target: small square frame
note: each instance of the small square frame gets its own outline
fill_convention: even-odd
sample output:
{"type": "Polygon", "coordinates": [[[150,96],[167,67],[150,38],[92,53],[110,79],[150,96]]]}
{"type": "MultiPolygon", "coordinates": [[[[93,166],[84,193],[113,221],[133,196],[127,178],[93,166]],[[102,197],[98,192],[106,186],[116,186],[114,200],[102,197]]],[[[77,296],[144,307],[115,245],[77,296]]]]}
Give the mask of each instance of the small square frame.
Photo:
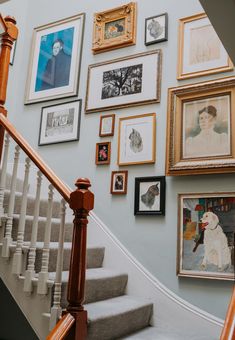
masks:
{"type": "Polygon", "coordinates": [[[111,142],[102,142],[100,143],[96,143],[96,165],[103,165],[110,164],[111,146],[111,142]]]}
{"type": "Polygon", "coordinates": [[[101,116],[100,118],[99,135],[100,137],[113,136],[114,134],[115,118],[115,114],[111,114],[109,115],[101,116]]]}
{"type": "Polygon", "coordinates": [[[124,170],[119,170],[121,171],[112,171],[111,176],[111,180],[110,193],[114,195],[119,195],[128,193],[127,192],[127,185],[128,175],[128,171],[124,170]]]}

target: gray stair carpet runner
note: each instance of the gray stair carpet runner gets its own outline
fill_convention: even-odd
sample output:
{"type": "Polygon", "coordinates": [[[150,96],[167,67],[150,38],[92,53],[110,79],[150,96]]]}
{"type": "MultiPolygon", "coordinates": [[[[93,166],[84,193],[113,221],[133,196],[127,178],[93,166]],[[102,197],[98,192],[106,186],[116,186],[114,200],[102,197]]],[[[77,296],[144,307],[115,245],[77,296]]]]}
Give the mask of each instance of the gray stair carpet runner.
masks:
{"type": "MultiPolygon", "coordinates": [[[[151,301],[125,294],[128,281],[128,275],[113,268],[106,268],[102,266],[105,253],[104,247],[100,246],[88,246],[87,253],[86,287],[85,296],[85,308],[88,312],[88,340],[95,340],[122,339],[131,337],[131,339],[157,339],[156,335],[155,328],[150,326],[150,320],[152,315],[153,307],[151,301]]],[[[60,203],[56,201],[53,204],[51,238],[49,268],[49,278],[53,280],[55,277],[60,221],[59,217],[60,203]]],[[[64,309],[67,304],[66,298],[72,234],[73,224],[67,223],[65,227],[65,234],[64,255],[62,281],[62,291],[61,304],[64,309]]],[[[40,204],[40,212],[38,228],[36,259],[36,273],[40,272],[43,245],[44,231],[46,222],[47,208],[47,200],[41,199],[40,204]]],[[[25,227],[25,235],[24,240],[26,244],[30,244],[34,205],[34,198],[28,195],[27,209],[25,227]]],[[[13,241],[16,241],[21,203],[21,193],[16,192],[16,197],[13,224],[13,241]]],[[[4,205],[7,206],[9,199],[9,191],[5,191],[4,205]]]]}

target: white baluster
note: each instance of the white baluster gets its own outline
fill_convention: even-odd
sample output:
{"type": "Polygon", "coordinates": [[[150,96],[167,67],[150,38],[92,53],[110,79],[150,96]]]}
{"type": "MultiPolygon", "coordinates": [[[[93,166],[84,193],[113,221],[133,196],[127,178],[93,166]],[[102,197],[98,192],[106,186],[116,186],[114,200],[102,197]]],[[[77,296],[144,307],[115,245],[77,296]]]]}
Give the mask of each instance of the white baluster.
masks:
{"type": "Polygon", "coordinates": [[[25,223],[26,217],[27,201],[28,187],[29,171],[31,163],[30,159],[27,157],[25,161],[25,170],[23,186],[23,190],[21,204],[20,216],[19,220],[17,238],[16,250],[13,257],[12,269],[12,273],[14,274],[18,274],[18,275],[22,273],[22,249],[24,241],[25,223]]]}
{"type": "Polygon", "coordinates": [[[11,181],[10,194],[6,223],[5,237],[3,239],[2,253],[2,257],[4,257],[8,258],[10,253],[9,250],[11,249],[9,248],[12,242],[12,233],[13,215],[15,200],[16,183],[17,177],[18,164],[19,160],[20,148],[17,144],[15,148],[15,153],[13,169],[12,177],[11,181]]]}
{"type": "Polygon", "coordinates": [[[49,184],[48,202],[47,219],[45,229],[44,240],[44,244],[42,252],[42,261],[41,272],[39,273],[38,280],[38,284],[37,293],[40,294],[47,294],[47,282],[49,274],[48,275],[49,257],[50,245],[51,225],[52,210],[53,200],[53,186],[49,184]]]}
{"type": "Polygon", "coordinates": [[[9,150],[10,138],[8,133],[6,133],[5,136],[4,153],[3,158],[1,171],[0,186],[0,226],[2,225],[2,218],[4,215],[4,210],[3,206],[4,200],[4,192],[6,184],[6,178],[7,168],[8,156],[9,150]]]}
{"type": "Polygon", "coordinates": [[[32,228],[31,240],[28,258],[28,264],[27,269],[25,273],[24,290],[26,292],[32,292],[33,288],[32,281],[35,275],[35,268],[36,250],[36,246],[38,227],[38,219],[39,215],[40,199],[41,186],[42,178],[42,174],[39,170],[37,173],[37,187],[35,201],[34,214],[34,218],[32,228]]]}
{"type": "Polygon", "coordinates": [[[56,269],[56,275],[55,279],[54,288],[53,305],[51,309],[51,312],[49,329],[52,330],[61,316],[62,310],[60,303],[61,301],[61,287],[62,281],[63,259],[64,245],[65,223],[66,203],[64,199],[61,200],[60,211],[60,225],[59,240],[58,251],[56,269]]]}

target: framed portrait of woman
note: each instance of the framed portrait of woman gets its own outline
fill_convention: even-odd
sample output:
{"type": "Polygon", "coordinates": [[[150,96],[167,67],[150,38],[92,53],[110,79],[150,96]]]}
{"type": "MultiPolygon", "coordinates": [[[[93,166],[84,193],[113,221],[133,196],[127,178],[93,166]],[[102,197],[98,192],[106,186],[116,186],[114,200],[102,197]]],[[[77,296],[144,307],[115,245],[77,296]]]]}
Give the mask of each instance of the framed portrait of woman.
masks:
{"type": "Polygon", "coordinates": [[[170,175],[199,174],[208,173],[227,173],[235,171],[235,121],[233,113],[235,102],[235,77],[229,77],[212,81],[168,89],[168,119],[167,142],[166,173],[170,175]]]}

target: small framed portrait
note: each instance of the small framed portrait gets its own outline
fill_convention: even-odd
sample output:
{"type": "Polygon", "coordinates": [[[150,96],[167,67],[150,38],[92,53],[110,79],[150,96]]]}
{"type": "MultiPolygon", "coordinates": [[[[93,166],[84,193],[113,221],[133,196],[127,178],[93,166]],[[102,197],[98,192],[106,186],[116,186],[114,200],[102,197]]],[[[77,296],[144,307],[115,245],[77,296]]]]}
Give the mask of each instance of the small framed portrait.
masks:
{"type": "Polygon", "coordinates": [[[122,166],[125,165],[131,165],[151,163],[155,163],[155,158],[156,150],[155,152],[156,138],[156,113],[149,113],[141,115],[125,117],[119,119],[119,125],[118,148],[118,165],[122,166]]]}
{"type": "Polygon", "coordinates": [[[124,58],[120,58],[91,65],[88,68],[88,73],[87,88],[85,108],[86,113],[96,112],[113,109],[114,108],[120,108],[146,104],[160,102],[161,61],[161,49],[129,56],[124,58]]]}
{"type": "Polygon", "coordinates": [[[39,137],[39,146],[78,140],[79,138],[80,125],[81,107],[81,100],[73,101],[50,106],[42,107],[40,128],[39,137]]]}
{"type": "Polygon", "coordinates": [[[168,39],[168,16],[167,12],[162,14],[146,18],[145,21],[145,45],[149,45],[165,41],[169,40],[168,39]]]}
{"type": "Polygon", "coordinates": [[[33,35],[30,62],[26,87],[25,104],[27,104],[78,95],[78,84],[81,58],[83,34],[83,30],[85,14],[78,14],[78,15],[38,27],[33,30],[33,35]]]}
{"type": "Polygon", "coordinates": [[[103,142],[101,143],[96,143],[96,165],[109,164],[110,164],[111,146],[111,142],[103,142]]]}
{"type": "Polygon", "coordinates": [[[94,54],[104,52],[110,50],[127,46],[135,44],[136,38],[136,3],[130,2],[129,4],[123,5],[119,7],[94,14],[93,37],[92,50],[94,54]]]}
{"type": "Polygon", "coordinates": [[[141,177],[135,178],[135,190],[134,211],[134,215],[165,215],[165,177],[163,176],[158,177],[152,176],[154,177],[141,177]]]}
{"type": "Polygon", "coordinates": [[[112,171],[111,178],[111,184],[110,193],[113,194],[117,195],[122,194],[126,194],[127,192],[127,187],[128,171],[112,171]]]}
{"type": "Polygon", "coordinates": [[[235,238],[235,192],[227,192],[225,193],[201,193],[179,194],[178,199],[178,241],[177,264],[177,276],[201,278],[227,280],[234,280],[235,238]]]}
{"type": "Polygon", "coordinates": [[[189,17],[181,18],[179,21],[179,31],[178,54],[178,73],[177,78],[182,79],[196,77],[214,73],[229,71],[233,70],[233,65],[226,52],[214,29],[205,13],[201,13],[189,17]]]}
{"type": "Polygon", "coordinates": [[[10,56],[10,65],[13,65],[14,63],[16,48],[17,41],[16,39],[13,43],[10,56]]]}
{"type": "Polygon", "coordinates": [[[99,135],[100,137],[113,136],[114,134],[115,116],[115,114],[110,114],[112,115],[101,116],[100,119],[99,135]]]}
{"type": "Polygon", "coordinates": [[[213,173],[227,173],[235,171],[235,119],[232,113],[234,109],[235,91],[235,77],[230,77],[213,81],[169,89],[167,143],[166,171],[168,175],[202,174],[213,173]]]}

